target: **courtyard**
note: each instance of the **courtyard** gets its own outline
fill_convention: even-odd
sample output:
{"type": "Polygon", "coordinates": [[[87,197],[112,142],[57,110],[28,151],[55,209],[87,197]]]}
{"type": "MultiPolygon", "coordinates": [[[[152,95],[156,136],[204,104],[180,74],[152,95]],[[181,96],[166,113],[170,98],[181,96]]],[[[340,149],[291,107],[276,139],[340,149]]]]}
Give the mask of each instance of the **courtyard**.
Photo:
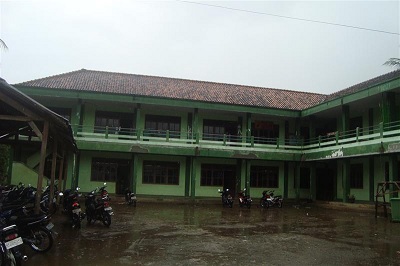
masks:
{"type": "Polygon", "coordinates": [[[328,204],[305,203],[301,204],[285,202],[282,209],[276,208],[263,209],[254,204],[250,209],[240,208],[236,201],[233,208],[223,208],[218,200],[193,204],[186,204],[175,201],[139,201],[136,207],[126,205],[122,198],[114,197],[110,203],[115,212],[109,229],[98,221],[90,226],[83,221],[81,230],[75,230],[70,227],[67,217],[59,212],[52,219],[58,234],[51,250],[44,254],[36,254],[26,248],[29,260],[22,265],[188,265],[400,265],[400,224],[390,222],[390,218],[375,217],[372,206],[363,207],[349,204],[335,207],[328,204]]]}

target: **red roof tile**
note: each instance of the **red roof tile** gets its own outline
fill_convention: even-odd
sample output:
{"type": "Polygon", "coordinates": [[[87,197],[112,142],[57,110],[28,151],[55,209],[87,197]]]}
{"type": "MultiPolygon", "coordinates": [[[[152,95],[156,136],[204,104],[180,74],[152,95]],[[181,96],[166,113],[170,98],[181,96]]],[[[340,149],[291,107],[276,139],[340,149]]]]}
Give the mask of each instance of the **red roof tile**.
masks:
{"type": "Polygon", "coordinates": [[[285,109],[294,110],[300,110],[317,104],[324,100],[326,96],[321,94],[266,88],[210,82],[151,76],[108,72],[96,71],[82,69],[77,71],[57,75],[25,82],[15,85],[24,86],[62,89],[84,91],[88,91],[146,96],[201,101],[228,104],[285,109]]]}

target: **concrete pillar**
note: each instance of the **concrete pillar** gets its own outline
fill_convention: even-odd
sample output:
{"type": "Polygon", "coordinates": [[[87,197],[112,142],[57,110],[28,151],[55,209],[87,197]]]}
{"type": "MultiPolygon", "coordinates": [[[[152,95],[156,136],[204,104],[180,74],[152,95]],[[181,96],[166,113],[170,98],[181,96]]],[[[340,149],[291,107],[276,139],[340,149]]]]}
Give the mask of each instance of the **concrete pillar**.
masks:
{"type": "Polygon", "coordinates": [[[314,163],[313,162],[310,166],[310,199],[313,201],[317,200],[316,199],[316,164],[314,163]]]}
{"type": "Polygon", "coordinates": [[[349,118],[349,106],[347,105],[342,105],[342,114],[341,118],[342,126],[342,132],[345,132],[349,130],[350,119],[349,118]]]}
{"type": "Polygon", "coordinates": [[[191,166],[192,168],[192,162],[193,158],[191,157],[186,157],[186,162],[185,179],[185,194],[184,192],[185,197],[189,197],[190,193],[190,184],[192,171],[191,166]]]}
{"type": "Polygon", "coordinates": [[[296,163],[295,168],[295,180],[296,188],[295,186],[296,196],[296,201],[299,201],[300,199],[300,163],[296,163]]]}
{"type": "Polygon", "coordinates": [[[136,194],[137,186],[137,178],[139,174],[139,169],[142,167],[139,167],[139,156],[137,154],[133,154],[133,167],[131,183],[132,192],[136,194]]]}
{"type": "Polygon", "coordinates": [[[348,202],[348,197],[350,194],[350,161],[346,159],[343,161],[342,168],[342,175],[343,197],[343,202],[348,202]]]}
{"type": "Polygon", "coordinates": [[[192,166],[191,179],[190,186],[191,190],[190,191],[190,195],[192,199],[195,199],[196,183],[196,178],[197,172],[196,174],[197,166],[197,160],[196,158],[192,158],[192,166]]]}

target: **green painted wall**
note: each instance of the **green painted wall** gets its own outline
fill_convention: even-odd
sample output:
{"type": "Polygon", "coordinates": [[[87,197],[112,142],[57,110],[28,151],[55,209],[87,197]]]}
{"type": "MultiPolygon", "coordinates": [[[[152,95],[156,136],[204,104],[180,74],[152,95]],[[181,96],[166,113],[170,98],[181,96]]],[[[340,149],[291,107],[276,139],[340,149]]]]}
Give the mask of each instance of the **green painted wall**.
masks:
{"type": "MultiPolygon", "coordinates": [[[[21,181],[25,186],[32,185],[33,187],[37,187],[38,173],[33,170],[25,165],[25,164],[18,162],[13,162],[12,169],[12,173],[11,184],[18,185],[21,181]]],[[[43,186],[44,188],[47,184],[47,178],[43,178],[43,186]]]]}

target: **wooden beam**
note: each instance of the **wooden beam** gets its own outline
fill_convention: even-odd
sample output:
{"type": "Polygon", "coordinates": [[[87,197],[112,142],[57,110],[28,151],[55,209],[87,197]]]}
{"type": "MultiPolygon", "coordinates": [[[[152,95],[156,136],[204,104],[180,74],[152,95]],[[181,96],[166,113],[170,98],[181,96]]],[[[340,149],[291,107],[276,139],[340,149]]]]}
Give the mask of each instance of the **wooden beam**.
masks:
{"type": "MultiPolygon", "coordinates": [[[[28,123],[32,129],[41,141],[42,139],[42,134],[39,129],[33,121],[32,121],[28,122],[28,123]]],[[[49,124],[48,123],[47,120],[45,123],[49,124]]]]}
{"type": "Polygon", "coordinates": [[[44,122],[43,135],[41,149],[40,161],[39,166],[38,177],[37,186],[37,190],[35,202],[35,211],[34,209],[35,214],[39,214],[40,208],[40,204],[42,193],[42,187],[44,172],[45,163],[47,147],[49,128],[49,123],[50,122],[46,121],[44,122]]]}
{"type": "Polygon", "coordinates": [[[49,208],[50,212],[52,211],[53,207],[54,191],[54,186],[55,176],[57,161],[57,155],[58,143],[56,138],[55,137],[53,144],[52,158],[51,175],[50,189],[49,202],[49,208]]]}
{"type": "Polygon", "coordinates": [[[32,118],[25,116],[20,116],[14,115],[16,116],[10,115],[0,115],[0,120],[18,121],[26,122],[31,121],[32,121],[32,118]]]}
{"type": "Polygon", "coordinates": [[[44,119],[40,117],[33,112],[28,109],[26,105],[23,105],[19,103],[12,98],[9,97],[0,91],[0,97],[1,101],[2,101],[15,109],[20,112],[32,118],[32,120],[42,120],[44,119]]]}

